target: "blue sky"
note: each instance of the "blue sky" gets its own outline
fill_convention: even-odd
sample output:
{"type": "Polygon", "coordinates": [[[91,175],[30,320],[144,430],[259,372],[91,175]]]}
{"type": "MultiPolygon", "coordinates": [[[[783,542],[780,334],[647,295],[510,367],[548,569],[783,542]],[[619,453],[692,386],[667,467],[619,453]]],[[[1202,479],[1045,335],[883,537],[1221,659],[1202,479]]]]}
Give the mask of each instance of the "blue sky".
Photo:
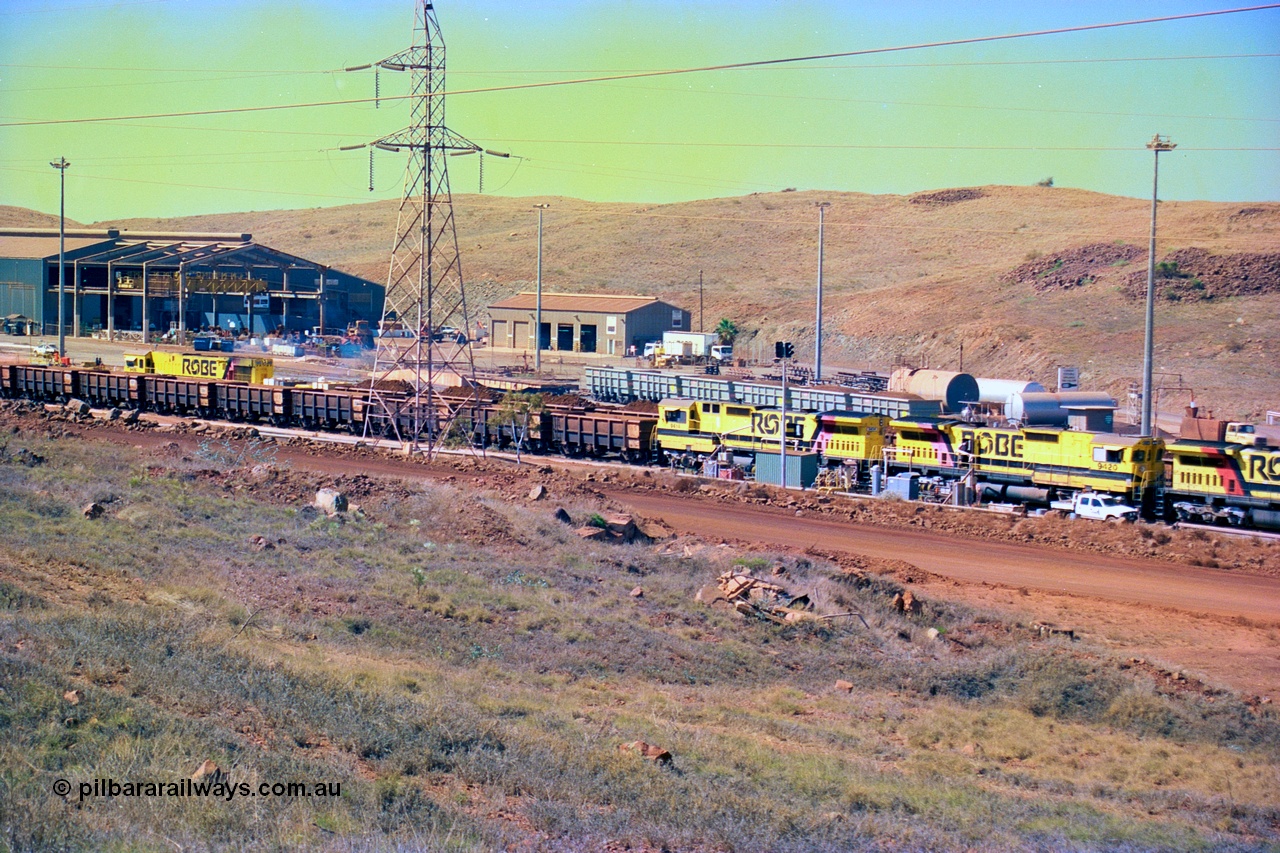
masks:
{"type": "MultiPolygon", "coordinates": [[[[1030,184],[1051,176],[1057,185],[1139,197],[1150,193],[1150,156],[1144,145],[1158,131],[1180,146],[1161,160],[1161,197],[1234,201],[1280,200],[1280,37],[1280,9],[1016,39],[743,69],[505,91],[471,90],[605,75],[895,47],[1233,8],[1207,2],[946,3],[942,2],[551,2],[523,4],[442,0],[435,5],[448,48],[448,126],[511,159],[484,158],[485,193],[655,203],[798,188],[894,194],[982,184],[1030,184]]],[[[114,218],[324,206],[399,197],[404,174],[401,156],[378,151],[369,192],[369,153],[337,150],[396,131],[409,120],[404,102],[86,123],[83,119],[371,98],[375,74],[339,70],[393,54],[410,42],[412,0],[314,3],[8,0],[0,9],[0,203],[57,212],[57,174],[48,161],[68,157],[68,215],[85,222],[114,218]]],[[[450,161],[454,192],[480,190],[480,157],[450,161]]],[[[407,92],[407,75],[382,72],[376,84],[383,95],[407,92]]]]}

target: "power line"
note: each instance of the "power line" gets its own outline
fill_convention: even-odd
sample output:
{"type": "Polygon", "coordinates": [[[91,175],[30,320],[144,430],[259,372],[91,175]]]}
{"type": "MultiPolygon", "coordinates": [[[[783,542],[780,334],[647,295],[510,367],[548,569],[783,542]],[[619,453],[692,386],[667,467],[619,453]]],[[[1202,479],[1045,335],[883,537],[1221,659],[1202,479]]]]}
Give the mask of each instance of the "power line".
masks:
{"type": "MultiPolygon", "coordinates": [[[[573,79],[465,89],[440,93],[436,96],[489,93],[564,86],[709,72],[769,67],[804,62],[985,43],[1168,22],[1280,8],[1280,2],[1256,6],[1181,14],[1177,15],[1004,34],[850,51],[674,69],[665,69],[573,79]]],[[[294,104],[202,110],[124,116],[42,120],[0,123],[3,127],[72,124],[273,111],[369,103],[376,99],[364,98],[294,104]]],[[[411,99],[416,95],[381,97],[385,101],[411,99]]]]}
{"type": "Polygon", "coordinates": [[[1214,120],[1244,122],[1280,122],[1280,118],[1233,116],[1213,116],[1174,114],[1129,113],[1112,111],[1059,109],[1046,107],[1027,107],[996,105],[936,103],[886,100],[869,98],[844,98],[814,95],[800,95],[771,92],[737,92],[718,89],[695,89],[675,87],[622,86],[630,91],[652,91],[668,93],[727,96],[836,103],[855,103],[891,106],[924,107],[935,109],[955,109],[1026,112],[1073,115],[1087,115],[1132,118],[1157,118],[1210,121],[1214,120]]]}
{"type": "MultiPolygon", "coordinates": [[[[532,139],[497,139],[490,142],[525,144],[536,143],[551,144],[606,146],[739,148],[866,150],[907,151],[915,150],[930,151],[1009,151],[1118,152],[1132,153],[1136,149],[1132,146],[1070,146],[1048,145],[1021,146],[1009,145],[878,145],[843,143],[698,142],[678,141],[533,139],[532,139]]],[[[1180,146],[1180,150],[1206,152],[1257,152],[1280,151],[1280,147],[1238,147],[1180,146]]]]}
{"type": "MultiPolygon", "coordinates": [[[[1159,62],[1234,59],[1271,58],[1280,56],[1276,53],[1250,53],[1244,54],[1174,55],[1160,56],[1006,60],[954,62],[884,63],[821,65],[807,65],[803,68],[788,70],[887,70],[917,68],[942,68],[1066,64],[1089,64],[1135,62],[1159,62]]],[[[508,69],[476,71],[459,70],[450,74],[474,76],[509,76],[531,74],[627,73],[645,69],[508,69]]]]}
{"type": "MultiPolygon", "coordinates": [[[[1066,64],[1091,64],[1141,62],[1162,62],[1270,58],[1280,57],[1280,53],[1248,53],[1244,54],[1202,54],[1128,57],[1105,57],[955,62],[883,63],[824,65],[808,65],[800,70],[873,70],[886,69],[984,67],[1066,64]]],[[[349,72],[347,68],[321,69],[270,69],[166,67],[103,66],[17,63],[0,63],[0,68],[135,73],[142,74],[163,73],[215,74],[257,76],[327,75],[349,72]]],[[[540,74],[603,74],[648,73],[651,69],[564,69],[529,68],[523,69],[456,70],[450,72],[450,76],[516,76],[540,74]]],[[[113,85],[148,85],[144,83],[122,83],[113,85]]],[[[356,71],[368,71],[372,68],[360,68],[356,71]]],[[[176,83],[188,81],[170,81],[176,83]]]]}

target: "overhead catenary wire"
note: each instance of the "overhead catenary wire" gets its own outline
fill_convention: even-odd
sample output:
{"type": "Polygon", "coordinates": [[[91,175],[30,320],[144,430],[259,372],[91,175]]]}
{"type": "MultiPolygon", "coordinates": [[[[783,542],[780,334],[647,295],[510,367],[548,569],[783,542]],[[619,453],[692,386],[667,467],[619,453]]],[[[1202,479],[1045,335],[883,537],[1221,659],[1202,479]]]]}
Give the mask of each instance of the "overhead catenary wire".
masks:
{"type": "MultiPolygon", "coordinates": [[[[683,68],[659,69],[563,80],[524,83],[456,90],[426,96],[419,94],[381,97],[386,101],[522,90],[615,81],[766,67],[822,60],[920,50],[1092,31],[1267,10],[1280,8],[1280,2],[1262,5],[1196,12],[1123,21],[1081,25],[1041,30],[954,39],[886,47],[683,68]]],[[[184,111],[123,116],[88,117],[0,122],[0,127],[16,127],[111,122],[116,121],[276,111],[371,103],[373,99],[362,98],[303,103],[184,111]]]]}

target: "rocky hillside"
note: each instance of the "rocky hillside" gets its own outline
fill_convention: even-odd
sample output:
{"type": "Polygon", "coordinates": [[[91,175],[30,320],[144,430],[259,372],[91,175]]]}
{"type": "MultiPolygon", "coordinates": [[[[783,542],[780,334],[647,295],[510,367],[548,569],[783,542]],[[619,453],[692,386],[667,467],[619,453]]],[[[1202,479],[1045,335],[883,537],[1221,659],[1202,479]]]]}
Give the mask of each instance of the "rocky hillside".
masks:
{"type": "MultiPolygon", "coordinates": [[[[1053,382],[1058,364],[1077,365],[1087,385],[1123,396],[1140,372],[1150,202],[1063,188],[993,186],[948,189],[908,196],[813,192],[762,194],[657,206],[586,202],[573,199],[454,196],[470,304],[480,308],[497,298],[532,286],[536,268],[536,203],[549,203],[544,220],[544,286],[548,291],[646,293],[673,301],[698,312],[700,272],[704,283],[705,327],[729,316],[744,330],[738,353],[763,355],[779,337],[794,340],[801,358],[811,358],[817,259],[817,201],[831,202],[825,216],[825,365],[884,368],[898,359],[970,372],[1053,382]]],[[[1252,417],[1280,406],[1280,377],[1274,369],[1274,342],[1280,332],[1280,203],[1163,202],[1160,207],[1156,366],[1167,386],[1193,387],[1201,402],[1233,416],[1252,417]]],[[[397,201],[343,207],[99,223],[134,229],[251,231],[260,242],[378,280],[385,279],[397,201]]]]}

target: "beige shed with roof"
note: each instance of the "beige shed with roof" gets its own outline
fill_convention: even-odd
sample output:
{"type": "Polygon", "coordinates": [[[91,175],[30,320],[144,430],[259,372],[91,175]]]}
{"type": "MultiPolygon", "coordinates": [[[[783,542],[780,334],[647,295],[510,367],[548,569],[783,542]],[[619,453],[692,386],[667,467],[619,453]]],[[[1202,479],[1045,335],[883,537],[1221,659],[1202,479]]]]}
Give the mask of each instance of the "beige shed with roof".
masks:
{"type": "MultiPolygon", "coordinates": [[[[645,342],[661,341],[664,331],[690,331],[691,312],[649,296],[543,293],[542,298],[540,341],[543,351],[560,351],[622,356],[643,352],[645,342]]],[[[537,293],[522,292],[489,306],[489,346],[527,351],[535,348],[535,319],[537,312],[537,293]]]]}

